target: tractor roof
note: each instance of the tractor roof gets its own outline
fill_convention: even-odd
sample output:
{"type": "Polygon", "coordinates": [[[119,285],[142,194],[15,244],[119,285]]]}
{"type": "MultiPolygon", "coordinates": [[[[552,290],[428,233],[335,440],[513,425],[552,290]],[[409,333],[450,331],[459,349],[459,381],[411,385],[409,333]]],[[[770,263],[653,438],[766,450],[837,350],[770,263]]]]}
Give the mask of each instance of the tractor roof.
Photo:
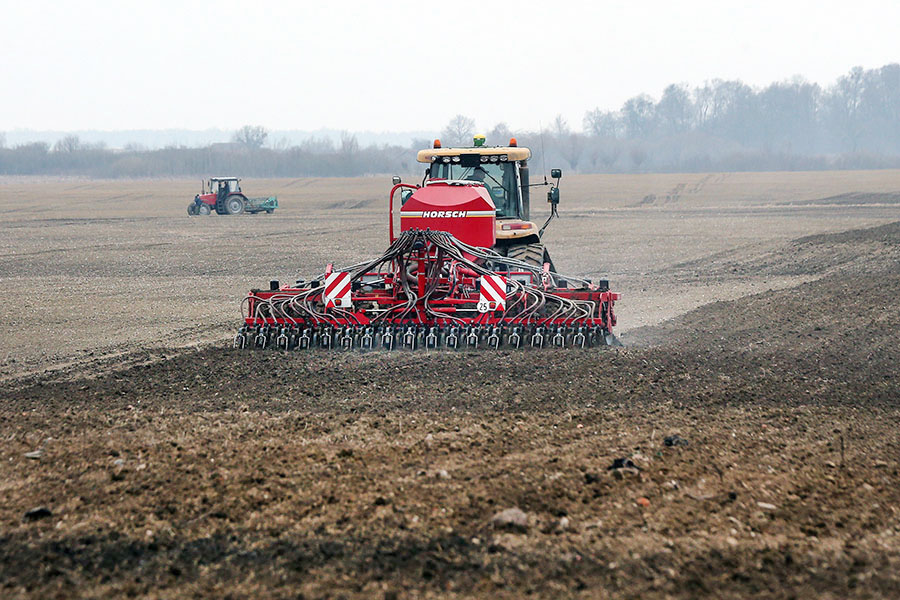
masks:
{"type": "Polygon", "coordinates": [[[418,162],[425,163],[430,163],[434,161],[432,157],[457,156],[466,154],[487,155],[485,156],[500,155],[506,155],[510,161],[528,160],[531,156],[531,151],[527,148],[523,147],[503,146],[495,146],[491,147],[484,146],[480,147],[435,148],[420,150],[417,155],[418,162]]]}
{"type": "Polygon", "coordinates": [[[210,177],[211,182],[212,181],[229,181],[233,180],[235,181],[239,181],[239,178],[235,177],[210,177]]]}

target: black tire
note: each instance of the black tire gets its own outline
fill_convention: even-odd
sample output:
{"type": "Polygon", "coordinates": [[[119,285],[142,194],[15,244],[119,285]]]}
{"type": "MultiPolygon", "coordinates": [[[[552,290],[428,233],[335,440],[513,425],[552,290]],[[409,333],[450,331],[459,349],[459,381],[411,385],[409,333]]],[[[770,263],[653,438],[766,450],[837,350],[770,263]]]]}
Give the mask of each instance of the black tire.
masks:
{"type": "Polygon", "coordinates": [[[238,215],[243,213],[245,209],[245,203],[243,198],[239,195],[235,194],[226,198],[225,203],[225,209],[228,215],[238,215]]]}
{"type": "Polygon", "coordinates": [[[187,212],[189,216],[195,216],[198,214],[197,211],[197,207],[195,203],[190,203],[187,208],[187,212]]]}
{"type": "Polygon", "coordinates": [[[207,216],[211,214],[211,209],[209,205],[205,204],[201,204],[197,209],[199,215],[203,216],[207,216]]]}
{"type": "Polygon", "coordinates": [[[274,210],[275,209],[266,209],[266,213],[269,214],[273,214],[274,210]]]}
{"type": "Polygon", "coordinates": [[[522,244],[510,246],[507,251],[507,257],[522,261],[537,267],[542,267],[546,261],[547,263],[544,245],[536,242],[531,244],[522,244]]]}

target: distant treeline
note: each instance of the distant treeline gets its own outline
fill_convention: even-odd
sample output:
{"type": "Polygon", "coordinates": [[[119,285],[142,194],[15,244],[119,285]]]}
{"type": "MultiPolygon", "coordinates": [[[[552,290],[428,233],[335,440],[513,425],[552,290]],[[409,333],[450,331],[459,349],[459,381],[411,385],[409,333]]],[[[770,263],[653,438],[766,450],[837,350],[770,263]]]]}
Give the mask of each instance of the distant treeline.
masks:
{"type": "MultiPolygon", "coordinates": [[[[798,78],[755,89],[739,81],[714,80],[696,88],[673,84],[666,88],[658,100],[643,94],[627,100],[618,111],[595,109],[585,115],[582,131],[575,131],[559,116],[545,132],[515,132],[502,122],[486,132],[489,144],[505,144],[512,135],[534,152],[533,165],[560,166],[578,172],[787,170],[900,167],[900,64],[892,64],[874,70],[854,69],[827,88],[798,78]]],[[[95,177],[171,177],[233,174],[248,177],[356,176],[360,175],[422,172],[415,162],[415,150],[431,145],[431,140],[416,140],[411,146],[377,145],[361,147],[355,135],[344,133],[338,143],[330,138],[310,138],[297,147],[278,142],[267,144],[268,132],[261,127],[247,126],[235,133],[232,142],[199,147],[170,147],[152,150],[135,146],[116,151],[101,144],[84,144],[75,136],[65,137],[52,146],[41,141],[7,148],[0,133],[0,175],[75,175],[95,177]]],[[[440,134],[445,144],[470,145],[476,131],[474,120],[457,114],[440,134]]]]}
{"type": "Polygon", "coordinates": [[[716,80],[692,89],[677,85],[667,87],[658,101],[646,95],[631,98],[617,111],[591,110],[584,119],[584,149],[579,152],[577,139],[569,142],[570,166],[588,170],[764,170],[771,169],[872,168],[900,166],[900,64],[890,64],[878,69],[866,70],[856,67],[828,88],[799,79],[771,84],[763,89],[754,89],[739,81],[716,80]]]}
{"type": "Polygon", "coordinates": [[[151,150],[136,148],[113,150],[101,146],[81,144],[77,137],[69,136],[50,146],[44,142],[25,144],[10,148],[0,148],[0,174],[19,175],[80,175],[102,178],[176,177],[186,176],[237,175],[244,177],[264,177],[349,176],[373,173],[411,172],[415,157],[408,148],[392,146],[359,147],[354,136],[347,135],[339,146],[327,138],[308,140],[299,146],[278,149],[244,141],[215,144],[200,148],[173,147],[151,150]]]}

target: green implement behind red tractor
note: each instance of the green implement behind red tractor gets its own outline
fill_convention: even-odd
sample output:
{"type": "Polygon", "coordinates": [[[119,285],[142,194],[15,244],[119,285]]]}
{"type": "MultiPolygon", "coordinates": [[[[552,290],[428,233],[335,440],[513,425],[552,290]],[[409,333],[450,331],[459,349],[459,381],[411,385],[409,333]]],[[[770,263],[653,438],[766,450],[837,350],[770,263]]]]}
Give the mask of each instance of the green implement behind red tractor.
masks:
{"type": "Polygon", "coordinates": [[[277,196],[249,198],[243,194],[240,185],[240,179],[233,177],[214,177],[201,184],[201,193],[196,195],[194,199],[189,205],[187,211],[190,216],[209,215],[213,212],[222,215],[236,215],[244,213],[256,214],[260,212],[273,213],[278,206],[277,196]]]}

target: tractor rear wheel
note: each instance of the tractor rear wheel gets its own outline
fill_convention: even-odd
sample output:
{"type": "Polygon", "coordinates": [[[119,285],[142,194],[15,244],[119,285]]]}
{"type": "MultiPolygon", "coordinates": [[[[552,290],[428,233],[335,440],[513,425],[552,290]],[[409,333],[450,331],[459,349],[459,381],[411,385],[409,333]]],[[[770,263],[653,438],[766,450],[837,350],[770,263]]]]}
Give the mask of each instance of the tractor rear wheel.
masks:
{"type": "Polygon", "coordinates": [[[211,214],[211,209],[209,205],[205,204],[201,204],[197,209],[197,214],[204,216],[207,216],[211,214]]]}
{"type": "Polygon", "coordinates": [[[537,267],[542,267],[546,261],[544,244],[536,243],[531,244],[523,244],[510,246],[507,251],[507,257],[522,261],[537,267]]]}
{"type": "Polygon", "coordinates": [[[225,201],[225,207],[228,214],[233,215],[243,214],[245,207],[245,205],[242,197],[238,195],[231,195],[225,201]]]}

